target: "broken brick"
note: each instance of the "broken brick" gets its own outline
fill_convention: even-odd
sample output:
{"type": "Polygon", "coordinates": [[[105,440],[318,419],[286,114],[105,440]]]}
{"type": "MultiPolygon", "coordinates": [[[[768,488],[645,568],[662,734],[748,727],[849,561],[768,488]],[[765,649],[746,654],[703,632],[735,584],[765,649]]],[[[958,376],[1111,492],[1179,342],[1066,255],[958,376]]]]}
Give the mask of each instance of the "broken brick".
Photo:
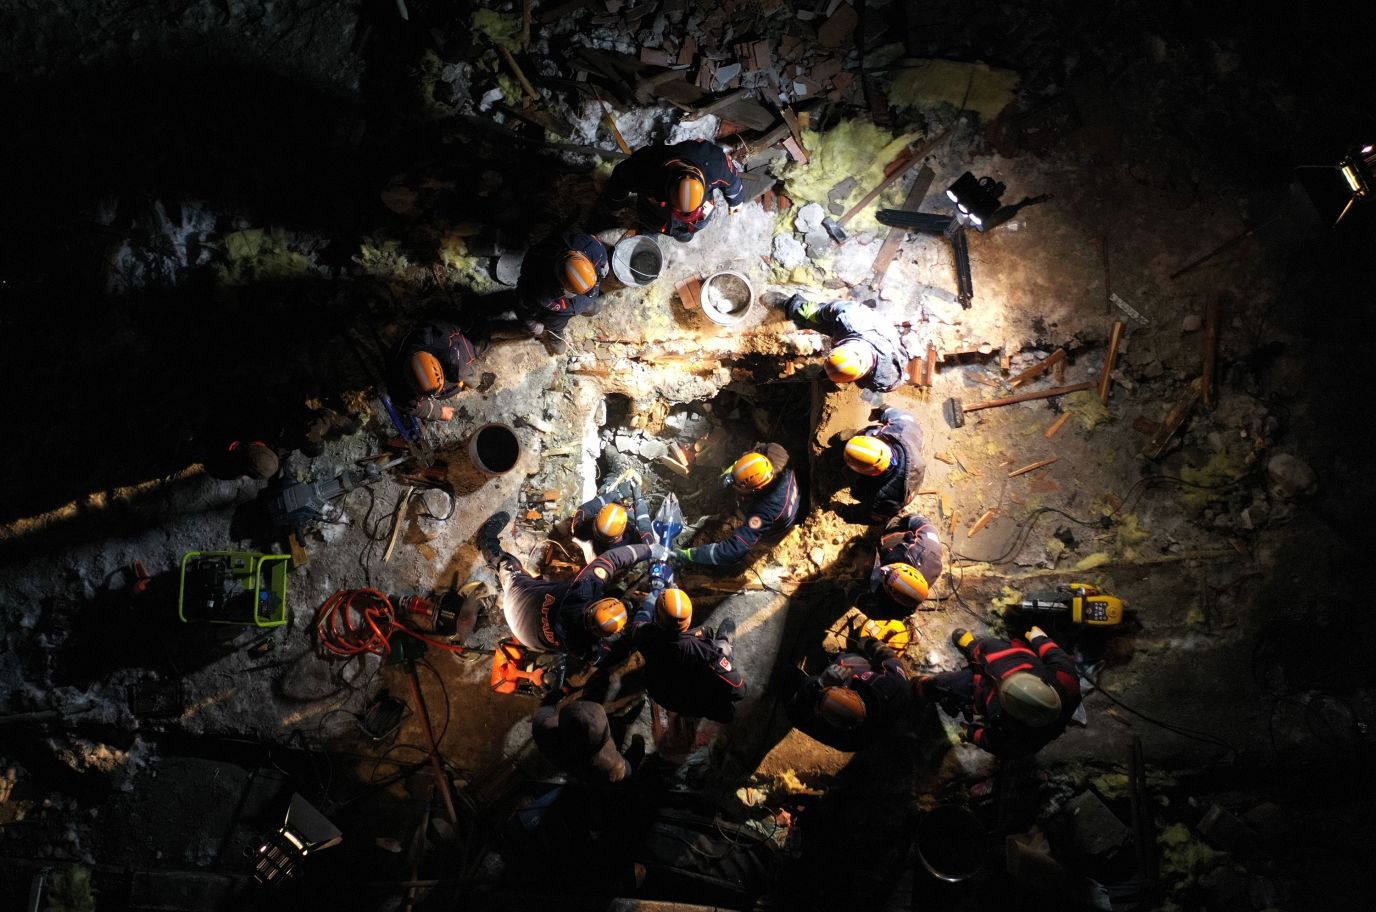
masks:
{"type": "Polygon", "coordinates": [[[818,30],[818,41],[823,47],[834,48],[839,48],[848,44],[856,26],[858,18],[856,11],[848,4],[843,4],[818,30]]]}

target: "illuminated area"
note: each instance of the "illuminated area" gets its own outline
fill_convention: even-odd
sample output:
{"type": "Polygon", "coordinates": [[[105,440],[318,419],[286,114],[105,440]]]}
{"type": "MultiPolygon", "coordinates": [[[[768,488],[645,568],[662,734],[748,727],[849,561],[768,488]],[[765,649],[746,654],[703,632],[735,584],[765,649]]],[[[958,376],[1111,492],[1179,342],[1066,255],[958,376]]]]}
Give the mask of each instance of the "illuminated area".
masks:
{"type": "Polygon", "coordinates": [[[1320,44],[1277,13],[1116,3],[1109,9],[875,0],[201,2],[155,11],[129,0],[59,1],[0,17],[10,181],[0,264],[9,427],[0,530],[0,908],[479,910],[1362,908],[1371,805],[1374,629],[1362,597],[1372,484],[1362,407],[1372,326],[1373,152],[1364,49],[1320,44]]]}

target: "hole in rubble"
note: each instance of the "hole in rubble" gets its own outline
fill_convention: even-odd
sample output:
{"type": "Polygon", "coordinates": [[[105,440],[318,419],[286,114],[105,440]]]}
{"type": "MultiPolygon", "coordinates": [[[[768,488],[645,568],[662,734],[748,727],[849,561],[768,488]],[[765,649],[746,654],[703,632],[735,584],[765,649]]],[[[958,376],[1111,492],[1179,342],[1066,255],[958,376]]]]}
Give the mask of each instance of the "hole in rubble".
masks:
{"type": "Polygon", "coordinates": [[[511,470],[517,463],[520,452],[519,440],[509,427],[499,424],[489,424],[479,430],[474,439],[474,451],[479,469],[494,474],[503,474],[511,470]]]}
{"type": "Polygon", "coordinates": [[[675,492],[688,522],[710,514],[730,515],[736,508],[735,492],[721,483],[722,473],[756,443],[777,442],[787,449],[801,490],[807,491],[807,438],[810,426],[810,397],[798,395],[798,386],[785,385],[722,391],[712,400],[674,404],[661,421],[643,429],[631,427],[629,401],[620,396],[608,396],[608,419],[601,432],[604,476],[624,468],[634,468],[643,477],[645,493],[654,496],[675,492]]]}

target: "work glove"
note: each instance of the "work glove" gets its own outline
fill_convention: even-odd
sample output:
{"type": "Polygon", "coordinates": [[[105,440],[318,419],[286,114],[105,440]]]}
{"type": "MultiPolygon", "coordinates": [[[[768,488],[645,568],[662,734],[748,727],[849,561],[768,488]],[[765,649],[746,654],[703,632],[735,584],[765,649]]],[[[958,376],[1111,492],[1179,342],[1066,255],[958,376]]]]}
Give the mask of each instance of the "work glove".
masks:
{"type": "Polygon", "coordinates": [[[650,559],[653,561],[666,561],[670,556],[670,551],[665,545],[659,544],[650,545],[650,559]]]}
{"type": "Polygon", "coordinates": [[[678,559],[681,563],[693,563],[694,559],[691,548],[673,548],[673,556],[678,559]]]}
{"type": "Polygon", "coordinates": [[[813,320],[820,310],[822,304],[808,301],[800,294],[794,294],[786,304],[786,314],[794,323],[804,327],[813,320]]]}
{"type": "Polygon", "coordinates": [[[1039,626],[1031,626],[1027,632],[1027,639],[1029,642],[1038,638],[1047,637],[1047,635],[1039,626]]]}
{"type": "Polygon", "coordinates": [[[439,419],[443,421],[448,421],[452,420],[455,414],[455,408],[448,406],[442,406],[440,412],[439,419]]]}

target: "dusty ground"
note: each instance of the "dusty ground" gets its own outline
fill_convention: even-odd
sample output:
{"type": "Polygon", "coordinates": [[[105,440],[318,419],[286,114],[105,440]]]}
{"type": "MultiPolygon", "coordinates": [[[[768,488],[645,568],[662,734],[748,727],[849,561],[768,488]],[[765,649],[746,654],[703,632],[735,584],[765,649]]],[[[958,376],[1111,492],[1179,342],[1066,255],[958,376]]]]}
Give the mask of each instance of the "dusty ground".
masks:
{"type": "MultiPolygon", "coordinates": [[[[910,235],[878,290],[867,286],[882,232],[870,224],[793,270],[779,265],[777,235],[804,242],[789,211],[750,203],[687,245],[662,240],[666,268],[653,286],[612,291],[597,316],[573,321],[568,352],[554,357],[537,341],[500,342],[484,356],[491,387],[462,395],[459,420],[429,432],[456,485],[454,510],[440,490],[413,501],[391,561],[380,559],[402,486],[391,478],[342,499],[340,513],[306,541],[310,561],[290,575],[290,625],[271,634],[188,627],[169,618],[182,553],[218,545],[283,546],[245,528],[262,483],[213,481],[195,468],[200,436],[267,396],[340,403],[366,418],[365,430],[295,468],[322,479],[377,451],[390,432],[371,390],[380,351],[421,312],[484,311],[500,288],[467,228],[477,210],[503,225],[552,223],[592,200],[604,174],[581,156],[545,159],[521,175],[454,125],[429,130],[430,100],[389,105],[387,86],[435,85],[435,65],[402,66],[409,33],[386,26],[360,56],[350,52],[339,10],[255,15],[265,32],[292,36],[235,62],[271,73],[226,102],[224,122],[253,124],[266,111],[283,124],[307,109],[311,169],[226,140],[215,181],[198,174],[188,139],[164,194],[79,173],[16,211],[95,205],[102,229],[76,242],[12,233],[36,263],[99,262],[69,293],[92,331],[73,357],[106,383],[65,435],[43,408],[61,366],[18,361],[19,418],[35,441],[5,456],[14,483],[2,519],[0,702],[6,712],[71,711],[70,722],[48,730],[19,725],[0,753],[0,845],[6,855],[228,872],[268,820],[277,789],[310,787],[369,833],[340,858],[414,878],[408,848],[425,789],[399,773],[425,757],[415,716],[382,743],[360,735],[354,719],[383,689],[410,702],[404,674],[375,660],[324,660],[312,644],[315,609],[335,589],[368,585],[402,596],[490,578],[472,542],[477,525],[498,508],[518,517],[503,540],[516,555],[537,557],[553,539],[548,573],[569,573],[582,559],[558,523],[597,485],[598,455],[607,439],[669,440],[666,418],[690,403],[715,427],[685,479],[634,453],[652,493],[677,492],[691,521],[724,505],[714,478],[748,444],[771,436],[787,444],[808,492],[801,524],[738,576],[683,575],[705,621],[737,620],[739,662],[753,689],[733,727],[704,726],[672,776],[734,818],[791,808],[794,889],[827,902],[844,895],[906,908],[923,883],[892,874],[911,865],[912,820],[951,799],[978,808],[996,832],[1022,832],[1087,785],[1117,801],[1133,738],[1142,739],[1177,907],[1224,901],[1219,870],[1265,882],[1297,904],[1344,856],[1322,850],[1325,814],[1354,827],[1369,792],[1350,802],[1339,786],[1369,748],[1370,674],[1325,661],[1335,638],[1363,647],[1372,635],[1351,605],[1368,479],[1358,434],[1335,421],[1356,379],[1331,353],[1363,336],[1363,324],[1314,318],[1371,297],[1349,254],[1367,248],[1322,229],[1289,178],[1243,157],[1192,107],[1210,91],[1242,136],[1260,144],[1282,78],[1236,68],[1245,41],[1196,40],[1139,11],[1094,46],[1125,61],[1112,80],[1090,65],[1061,80],[1025,62],[1030,91],[1015,110],[1045,134],[993,129],[947,104],[905,109],[887,135],[955,128],[926,162],[937,174],[923,210],[942,210],[941,191],[966,169],[1007,182],[1006,201],[1050,193],[1003,228],[970,237],[975,303],[961,310],[948,246],[910,235]],[[907,662],[915,673],[956,667],[951,629],[1005,632],[1007,603],[1060,582],[1089,582],[1128,600],[1135,622],[1113,638],[1055,632],[1101,672],[1107,693],[1086,698],[1086,720],[1030,762],[1002,771],[934,714],[916,716],[883,747],[851,757],[788,729],[780,705],[797,674],[839,647],[872,558],[874,531],[839,519],[837,438],[864,426],[877,402],[813,379],[821,340],[788,324],[779,305],[791,294],[873,301],[916,355],[932,344],[941,357],[931,389],[905,385],[882,400],[914,412],[926,433],[927,474],[915,507],[940,524],[950,567],[915,618],[907,662]],[[1010,377],[1064,346],[1066,383],[1099,380],[1113,321],[1127,324],[1107,405],[1093,391],[970,414],[964,428],[948,428],[941,405],[1006,395],[1010,377]],[[1220,855],[1183,829],[1215,801],[1245,813],[1267,799],[1281,805],[1302,848],[1276,869],[1265,852],[1220,855]],[[1205,308],[1219,301],[1217,402],[1199,407],[1158,460],[1142,456],[1152,430],[1202,370],[1205,308]],[[721,328],[682,304],[676,285],[728,268],[748,276],[758,301],[740,325],[721,328]],[[517,468],[498,479],[473,475],[464,451],[472,431],[490,420],[512,425],[523,447],[517,468]],[[861,828],[874,843],[841,884],[812,862],[853,848],[861,828]],[[230,234],[277,227],[247,263],[225,259],[230,234]],[[1172,273],[1275,214],[1268,227],[1177,279],[1172,273]],[[173,696],[160,714],[136,705],[131,688],[163,688],[173,696]],[[269,323],[245,355],[221,328],[269,323]],[[131,594],[135,560],[155,578],[147,595],[131,594]],[[1058,121],[1055,104],[1068,94],[1076,116],[1058,121]],[[374,807],[372,785],[394,800],[374,807]]],[[[487,652],[506,630],[490,606],[463,656],[431,650],[418,674],[446,759],[479,805],[554,775],[528,743],[533,697],[492,693],[487,652]]],[[[161,48],[182,69],[206,39],[218,47],[237,14],[192,5],[176,28],[141,24],[131,60],[161,48]]],[[[63,10],[29,31],[56,58],[119,67],[126,45],[63,10]]],[[[130,111],[105,166],[113,173],[157,148],[166,110],[198,94],[195,79],[130,111]]],[[[9,334],[51,337],[52,278],[35,267],[7,284],[9,334]]],[[[716,121],[685,125],[671,106],[622,111],[629,141],[709,134],[716,121]]],[[[75,78],[94,133],[115,127],[102,113],[94,70],[74,67],[34,96],[59,97],[75,78]]],[[[981,46],[950,23],[934,23],[909,49],[981,46]]],[[[1288,165],[1311,154],[1298,121],[1264,153],[1288,165]]],[[[598,139],[597,107],[568,107],[581,143],[598,139]]],[[[440,80],[466,89],[467,65],[448,64],[440,80]]],[[[62,145],[54,138],[24,148],[33,163],[62,145]]],[[[932,907],[968,907],[979,898],[939,895],[932,907]]],[[[650,735],[649,711],[639,712],[627,734],[650,735]]],[[[46,136],[49,114],[20,121],[46,136]]]]}

